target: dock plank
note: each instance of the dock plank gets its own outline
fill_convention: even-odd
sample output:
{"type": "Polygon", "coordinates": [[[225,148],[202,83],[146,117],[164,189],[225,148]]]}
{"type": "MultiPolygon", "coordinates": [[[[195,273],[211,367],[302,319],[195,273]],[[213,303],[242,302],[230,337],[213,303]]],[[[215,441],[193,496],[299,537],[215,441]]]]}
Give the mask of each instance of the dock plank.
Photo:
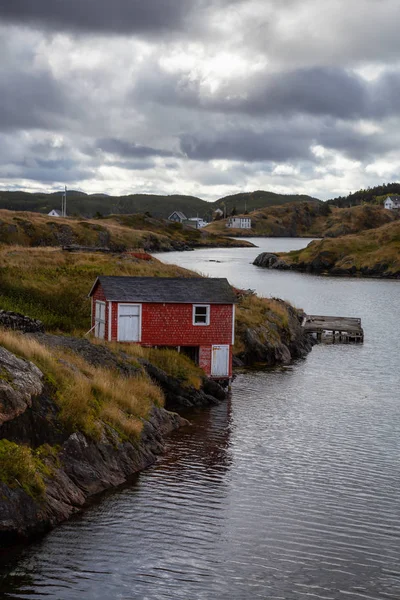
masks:
{"type": "Polygon", "coordinates": [[[360,318],[352,317],[326,316],[320,315],[306,315],[303,320],[302,324],[305,330],[310,333],[315,333],[320,340],[323,335],[333,337],[332,341],[355,342],[363,342],[364,338],[364,332],[362,327],[360,318]]]}

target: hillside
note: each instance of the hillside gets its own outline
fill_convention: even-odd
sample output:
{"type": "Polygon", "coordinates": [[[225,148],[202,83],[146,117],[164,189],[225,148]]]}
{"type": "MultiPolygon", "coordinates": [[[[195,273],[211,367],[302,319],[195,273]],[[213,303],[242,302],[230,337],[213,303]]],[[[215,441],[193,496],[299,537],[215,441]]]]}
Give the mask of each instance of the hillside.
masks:
{"type": "Polygon", "coordinates": [[[366,205],[345,209],[334,208],[326,203],[304,202],[271,207],[254,211],[246,215],[252,219],[252,230],[246,230],[230,229],[226,227],[227,219],[215,221],[205,228],[210,232],[219,235],[232,235],[239,237],[263,236],[268,237],[336,237],[375,228],[398,219],[400,215],[395,212],[386,210],[379,206],[366,205]]]}
{"type": "Polygon", "coordinates": [[[258,190],[253,192],[245,192],[232,195],[221,198],[214,203],[214,209],[219,208],[226,211],[227,216],[234,210],[238,213],[250,212],[264,207],[275,206],[297,202],[320,202],[320,200],[307,195],[291,195],[279,194],[267,191],[258,190]]]}
{"type": "Polygon", "coordinates": [[[93,247],[107,247],[115,251],[123,251],[129,249],[142,248],[148,251],[177,250],[190,247],[238,245],[236,241],[220,238],[203,230],[197,230],[174,223],[141,215],[121,215],[111,216],[104,219],[89,219],[52,217],[35,213],[0,210],[0,244],[31,246],[58,246],[75,244],[93,247]]]}
{"type": "Polygon", "coordinates": [[[383,204],[384,199],[390,194],[400,195],[400,183],[394,182],[356,191],[346,196],[341,196],[328,200],[328,204],[342,208],[345,207],[350,207],[364,203],[379,204],[377,205],[383,204]]]}
{"type": "Polygon", "coordinates": [[[319,241],[312,241],[305,249],[276,255],[260,256],[256,259],[258,266],[265,266],[270,268],[287,269],[316,273],[324,273],[334,275],[347,275],[371,277],[400,278],[400,221],[395,221],[378,228],[362,232],[356,235],[349,235],[333,239],[326,238],[319,241]]]}
{"type": "MultiPolygon", "coordinates": [[[[261,191],[239,194],[222,198],[214,202],[207,202],[197,197],[181,195],[165,195],[135,194],[123,196],[113,196],[102,194],[95,194],[89,195],[79,191],[69,190],[68,195],[68,214],[86,217],[91,217],[98,215],[148,213],[154,217],[166,219],[175,209],[184,212],[187,217],[200,216],[210,221],[215,208],[225,208],[228,215],[234,207],[239,211],[252,210],[259,207],[297,201],[311,200],[310,196],[284,195],[261,191]]],[[[38,212],[47,214],[53,209],[59,210],[61,206],[61,192],[48,194],[42,193],[30,193],[19,191],[0,191],[0,209],[38,212]]]]}
{"type": "MultiPolygon", "coordinates": [[[[92,217],[98,214],[103,215],[115,214],[148,213],[157,218],[167,218],[175,209],[188,213],[187,216],[204,216],[209,210],[209,203],[196,197],[180,195],[158,195],[136,194],[124,196],[110,196],[102,194],[89,195],[79,191],[69,190],[67,195],[68,203],[68,214],[86,217],[92,217]]],[[[48,194],[40,193],[31,193],[16,191],[0,191],[0,209],[38,212],[48,214],[52,209],[61,210],[61,192],[48,194]]]]}

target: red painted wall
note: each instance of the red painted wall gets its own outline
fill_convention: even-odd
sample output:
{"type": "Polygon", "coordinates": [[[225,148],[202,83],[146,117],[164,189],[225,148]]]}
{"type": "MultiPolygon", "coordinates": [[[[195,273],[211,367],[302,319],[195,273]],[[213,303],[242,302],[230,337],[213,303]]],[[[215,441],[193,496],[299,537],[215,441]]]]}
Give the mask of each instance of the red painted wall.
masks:
{"type": "Polygon", "coordinates": [[[142,305],[142,343],[148,343],[154,345],[169,345],[173,346],[184,345],[194,346],[212,344],[231,344],[232,338],[232,305],[210,305],[210,325],[193,325],[193,304],[175,304],[147,303],[142,305]]]}

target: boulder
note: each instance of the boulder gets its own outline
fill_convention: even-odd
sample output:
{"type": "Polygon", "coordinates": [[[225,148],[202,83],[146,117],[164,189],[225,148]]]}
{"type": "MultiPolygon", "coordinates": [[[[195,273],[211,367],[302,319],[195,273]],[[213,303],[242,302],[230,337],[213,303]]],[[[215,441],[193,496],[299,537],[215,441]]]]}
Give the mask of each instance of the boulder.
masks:
{"type": "Polygon", "coordinates": [[[264,252],[257,256],[253,263],[255,266],[259,266],[265,268],[278,269],[283,270],[287,270],[291,267],[281,259],[275,254],[266,252],[264,252]]]}
{"type": "Polygon", "coordinates": [[[0,425],[21,415],[32,403],[32,397],[41,394],[43,387],[43,375],[39,369],[33,364],[28,361],[18,358],[10,352],[4,348],[0,346],[0,425]]]}
{"type": "Polygon", "coordinates": [[[33,319],[29,317],[22,314],[11,311],[0,310],[0,326],[8,329],[17,330],[27,333],[42,332],[44,331],[44,327],[43,323],[39,320],[33,319]]]}

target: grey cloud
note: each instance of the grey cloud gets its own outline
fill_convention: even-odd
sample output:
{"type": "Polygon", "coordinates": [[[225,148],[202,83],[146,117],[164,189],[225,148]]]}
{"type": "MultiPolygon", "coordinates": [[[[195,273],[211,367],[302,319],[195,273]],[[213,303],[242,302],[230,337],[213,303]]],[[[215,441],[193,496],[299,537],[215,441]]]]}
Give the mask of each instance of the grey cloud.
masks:
{"type": "Polygon", "coordinates": [[[0,7],[0,18],[6,21],[19,24],[30,23],[37,25],[43,24],[53,28],[69,29],[87,31],[127,33],[137,31],[166,30],[181,25],[188,12],[188,3],[177,0],[116,0],[70,0],[66,2],[57,2],[53,0],[2,0],[0,7]]]}
{"type": "Polygon", "coordinates": [[[105,152],[125,157],[138,158],[145,158],[154,156],[169,157],[176,156],[173,152],[168,150],[158,149],[128,142],[127,141],[113,138],[104,138],[96,141],[95,146],[105,152]]]}
{"type": "Polygon", "coordinates": [[[278,162],[291,159],[313,159],[309,147],[313,136],[305,130],[300,129],[295,131],[288,126],[281,126],[271,126],[261,131],[238,128],[222,131],[216,134],[212,132],[199,134],[187,134],[181,137],[181,149],[190,159],[201,160],[221,159],[253,162],[263,160],[278,162]]]}
{"type": "Polygon", "coordinates": [[[0,178],[9,179],[29,179],[42,182],[51,183],[55,181],[67,183],[74,182],[93,177],[93,170],[82,168],[79,163],[74,163],[66,164],[65,161],[52,161],[38,160],[36,161],[29,161],[15,162],[11,164],[4,164],[0,166],[0,178]]]}
{"type": "Polygon", "coordinates": [[[63,86],[56,82],[50,72],[42,70],[27,72],[0,70],[0,100],[1,104],[0,119],[0,129],[4,131],[12,129],[24,129],[41,128],[45,129],[58,128],[62,121],[73,114],[77,116],[82,113],[79,107],[71,103],[63,92],[63,86]]]}
{"type": "Polygon", "coordinates": [[[275,73],[259,72],[246,78],[231,80],[222,85],[213,93],[209,92],[203,81],[193,79],[189,73],[165,73],[158,65],[152,64],[150,68],[144,68],[137,76],[130,97],[135,102],[155,104],[223,114],[232,113],[257,118],[261,116],[291,115],[328,116],[338,119],[378,119],[400,114],[400,72],[396,70],[387,71],[375,80],[367,81],[356,73],[342,68],[318,67],[300,69],[275,73]]]}
{"type": "Polygon", "coordinates": [[[259,76],[253,77],[245,88],[249,91],[244,98],[239,95],[240,91],[235,89],[233,96],[229,91],[224,101],[226,108],[232,110],[243,110],[249,113],[284,113],[288,114],[301,113],[316,115],[330,115],[341,118],[349,118],[367,112],[368,98],[368,88],[361,78],[342,69],[314,67],[314,68],[278,73],[267,77],[259,76]],[[236,90],[239,97],[234,98],[236,90]]]}
{"type": "Polygon", "coordinates": [[[159,33],[166,35],[187,29],[192,29],[196,21],[207,21],[207,11],[222,5],[236,4],[238,0],[85,0],[70,0],[66,1],[44,0],[2,0],[0,7],[0,20],[16,24],[26,24],[53,29],[95,33],[128,34],[142,33],[146,34],[159,33]]]}
{"type": "Polygon", "coordinates": [[[126,170],[141,171],[147,171],[156,167],[154,160],[135,160],[137,161],[132,160],[126,161],[113,161],[112,166],[114,167],[121,168],[126,170]]]}

